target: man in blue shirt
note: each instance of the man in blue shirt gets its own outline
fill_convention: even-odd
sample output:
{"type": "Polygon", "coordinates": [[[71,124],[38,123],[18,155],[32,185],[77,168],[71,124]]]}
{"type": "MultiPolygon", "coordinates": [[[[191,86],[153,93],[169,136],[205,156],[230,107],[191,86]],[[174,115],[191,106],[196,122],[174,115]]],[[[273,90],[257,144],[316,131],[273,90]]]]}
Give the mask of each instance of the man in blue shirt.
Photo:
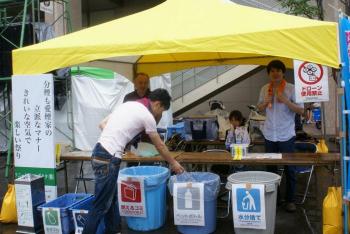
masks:
{"type": "MultiPolygon", "coordinates": [[[[265,144],[266,152],[271,153],[289,153],[294,152],[294,145],[296,133],[295,132],[295,114],[300,114],[301,116],[304,112],[304,105],[301,103],[296,103],[294,88],[294,85],[286,82],[284,78],[286,70],[284,63],[279,60],[273,60],[268,64],[267,69],[268,76],[270,77],[270,83],[262,87],[260,94],[258,107],[260,111],[266,111],[266,120],[264,124],[263,134],[265,138],[265,144]]],[[[293,213],[296,209],[294,202],[295,202],[295,189],[296,183],[295,166],[285,166],[286,176],[286,202],[287,200],[286,210],[293,213]]],[[[276,171],[277,167],[271,168],[270,166],[269,170],[276,171]]]]}

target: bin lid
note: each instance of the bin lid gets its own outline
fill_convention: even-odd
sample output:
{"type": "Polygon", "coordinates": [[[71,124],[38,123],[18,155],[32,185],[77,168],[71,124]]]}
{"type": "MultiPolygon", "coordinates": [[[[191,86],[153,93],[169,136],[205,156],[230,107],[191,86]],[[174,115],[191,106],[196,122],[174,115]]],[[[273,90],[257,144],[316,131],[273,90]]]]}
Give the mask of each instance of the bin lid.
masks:
{"type": "Polygon", "coordinates": [[[173,187],[174,183],[179,182],[189,182],[189,183],[193,182],[197,182],[204,183],[204,200],[206,201],[210,201],[216,199],[218,193],[220,188],[220,177],[216,174],[208,172],[187,172],[180,174],[171,176],[169,182],[168,186],[170,194],[174,196],[173,192],[173,187]]]}
{"type": "Polygon", "coordinates": [[[159,166],[138,166],[134,167],[131,167],[125,168],[119,171],[119,176],[122,176],[138,178],[143,177],[145,180],[145,186],[153,186],[161,184],[165,182],[168,178],[170,174],[170,172],[168,168],[159,166]]]}
{"type": "Polygon", "coordinates": [[[232,184],[243,184],[247,183],[254,184],[278,184],[282,177],[274,173],[262,171],[244,171],[246,172],[241,172],[235,173],[230,175],[227,180],[226,189],[231,190],[232,186],[232,184]]]}

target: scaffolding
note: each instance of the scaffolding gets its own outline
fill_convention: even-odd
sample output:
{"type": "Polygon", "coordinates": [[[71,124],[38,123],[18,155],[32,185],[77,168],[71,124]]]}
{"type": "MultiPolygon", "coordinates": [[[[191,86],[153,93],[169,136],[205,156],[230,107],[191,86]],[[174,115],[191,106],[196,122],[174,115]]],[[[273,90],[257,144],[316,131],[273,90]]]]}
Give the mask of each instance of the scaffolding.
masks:
{"type": "MultiPolygon", "coordinates": [[[[72,28],[70,18],[70,0],[54,0],[50,1],[36,0],[0,0],[0,39],[5,41],[15,49],[23,47],[25,44],[26,26],[30,25],[32,32],[32,45],[39,42],[36,29],[35,30],[34,24],[45,23],[45,18],[50,14],[52,15],[53,21],[47,27],[57,27],[59,21],[63,29],[60,30],[63,35],[72,31],[72,28]],[[13,26],[21,27],[20,36],[14,40],[6,36],[7,30],[13,26]],[[48,5],[52,4],[52,13],[45,13],[41,8],[44,5],[48,6],[48,5]]],[[[0,153],[7,153],[5,176],[8,177],[12,162],[12,153],[13,145],[12,141],[13,136],[12,129],[12,115],[11,92],[11,76],[0,76],[0,142],[6,142],[6,146],[1,148],[0,144],[0,153]],[[3,148],[7,149],[5,152],[3,148]]],[[[58,78],[58,82],[61,82],[58,78]]]]}

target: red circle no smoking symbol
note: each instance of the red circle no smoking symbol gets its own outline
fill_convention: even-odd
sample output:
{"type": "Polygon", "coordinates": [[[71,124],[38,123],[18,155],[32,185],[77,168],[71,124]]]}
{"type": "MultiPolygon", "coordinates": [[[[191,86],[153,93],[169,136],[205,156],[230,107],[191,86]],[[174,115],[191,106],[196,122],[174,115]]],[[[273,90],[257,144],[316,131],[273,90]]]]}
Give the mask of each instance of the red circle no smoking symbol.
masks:
{"type": "Polygon", "coordinates": [[[323,75],[323,69],[321,65],[308,62],[303,62],[305,63],[302,63],[298,70],[298,76],[300,80],[304,83],[308,85],[313,85],[317,83],[322,79],[323,75]]]}

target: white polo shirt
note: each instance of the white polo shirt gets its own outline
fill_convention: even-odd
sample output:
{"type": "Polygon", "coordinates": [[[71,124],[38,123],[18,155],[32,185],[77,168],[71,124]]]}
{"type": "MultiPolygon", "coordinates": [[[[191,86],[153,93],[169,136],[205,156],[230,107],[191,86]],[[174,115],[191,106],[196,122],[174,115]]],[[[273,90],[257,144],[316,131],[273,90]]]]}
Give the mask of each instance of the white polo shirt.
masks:
{"type": "Polygon", "coordinates": [[[143,130],[147,133],[157,132],[156,122],[153,116],[147,108],[142,104],[138,102],[133,101],[122,104],[115,109],[110,116],[105,127],[102,132],[100,137],[98,141],[109,153],[116,156],[120,158],[123,151],[127,143],[143,130]]]}

